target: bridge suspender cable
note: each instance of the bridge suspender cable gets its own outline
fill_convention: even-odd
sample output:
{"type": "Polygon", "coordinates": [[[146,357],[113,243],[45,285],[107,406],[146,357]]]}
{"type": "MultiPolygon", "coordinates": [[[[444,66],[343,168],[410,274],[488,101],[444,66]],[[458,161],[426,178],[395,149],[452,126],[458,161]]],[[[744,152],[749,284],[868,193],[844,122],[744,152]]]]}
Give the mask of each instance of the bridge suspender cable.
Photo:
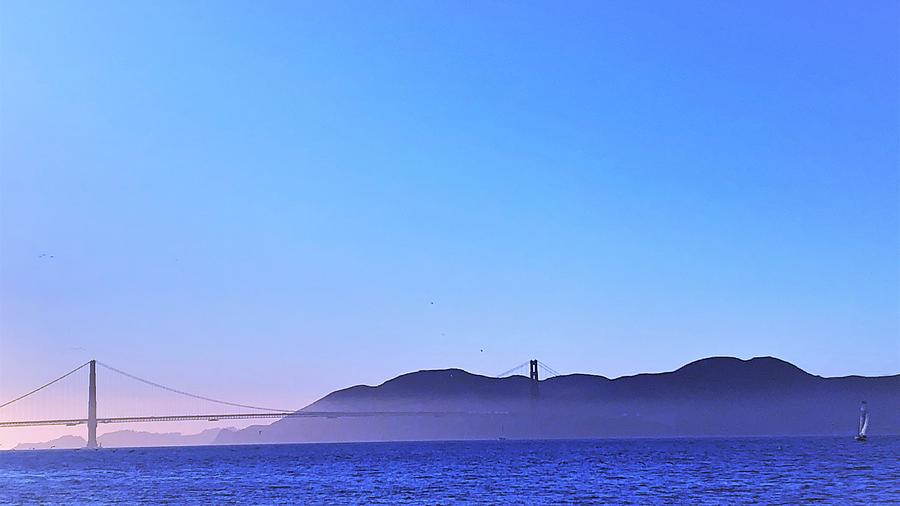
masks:
{"type": "Polygon", "coordinates": [[[193,398],[229,406],[266,411],[283,413],[296,411],[291,409],[280,409],[263,407],[248,405],[215,399],[190,393],[162,385],[133,375],[98,361],[97,364],[107,369],[132,379],[164,390],[193,398]]]}
{"type": "Polygon", "coordinates": [[[67,373],[37,388],[21,396],[0,405],[0,409],[15,402],[23,399],[47,387],[48,387],[78,371],[88,365],[91,362],[87,362],[67,373]]]}

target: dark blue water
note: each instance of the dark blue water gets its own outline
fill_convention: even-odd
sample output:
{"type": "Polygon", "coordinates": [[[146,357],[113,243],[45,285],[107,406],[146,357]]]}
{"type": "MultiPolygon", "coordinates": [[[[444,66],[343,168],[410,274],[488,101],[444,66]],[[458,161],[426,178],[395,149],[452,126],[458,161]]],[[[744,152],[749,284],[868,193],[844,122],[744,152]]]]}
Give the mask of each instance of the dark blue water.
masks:
{"type": "Polygon", "coordinates": [[[428,503],[613,503],[617,504],[678,503],[804,503],[871,504],[900,503],[900,437],[881,437],[862,444],[847,438],[722,439],[372,443],[132,449],[23,451],[0,453],[0,503],[139,503],[428,503]]]}

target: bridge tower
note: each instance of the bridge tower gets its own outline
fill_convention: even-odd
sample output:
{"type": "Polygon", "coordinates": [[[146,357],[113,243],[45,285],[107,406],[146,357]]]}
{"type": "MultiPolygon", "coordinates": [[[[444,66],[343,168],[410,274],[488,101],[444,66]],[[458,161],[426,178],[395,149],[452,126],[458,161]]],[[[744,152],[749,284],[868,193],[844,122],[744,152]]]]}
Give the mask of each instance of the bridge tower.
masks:
{"type": "Polygon", "coordinates": [[[96,360],[90,360],[89,388],[88,411],[88,419],[87,423],[88,429],[88,433],[87,448],[97,448],[97,409],[96,386],[96,360]]]}
{"type": "Polygon", "coordinates": [[[530,376],[531,382],[531,396],[534,400],[538,397],[539,391],[539,383],[538,360],[534,359],[529,361],[530,376]]]}

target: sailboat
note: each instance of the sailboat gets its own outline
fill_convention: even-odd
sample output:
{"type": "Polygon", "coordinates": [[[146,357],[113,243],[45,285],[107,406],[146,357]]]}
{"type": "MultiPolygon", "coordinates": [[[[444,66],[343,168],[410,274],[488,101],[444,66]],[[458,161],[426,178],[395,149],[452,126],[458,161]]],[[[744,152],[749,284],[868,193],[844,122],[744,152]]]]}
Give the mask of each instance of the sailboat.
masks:
{"type": "Polygon", "coordinates": [[[859,441],[867,441],[867,437],[866,433],[869,422],[869,415],[866,401],[862,401],[860,408],[858,424],[858,433],[854,440],[859,441]]]}

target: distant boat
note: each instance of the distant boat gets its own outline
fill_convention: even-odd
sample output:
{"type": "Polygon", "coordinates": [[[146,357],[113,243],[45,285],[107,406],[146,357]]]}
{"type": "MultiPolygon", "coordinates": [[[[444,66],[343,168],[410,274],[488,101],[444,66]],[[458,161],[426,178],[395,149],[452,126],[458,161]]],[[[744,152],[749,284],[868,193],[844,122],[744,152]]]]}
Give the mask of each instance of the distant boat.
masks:
{"type": "Polygon", "coordinates": [[[866,401],[862,401],[860,408],[858,424],[858,433],[854,440],[859,441],[867,441],[867,437],[866,432],[868,427],[869,421],[869,415],[866,401]]]}

